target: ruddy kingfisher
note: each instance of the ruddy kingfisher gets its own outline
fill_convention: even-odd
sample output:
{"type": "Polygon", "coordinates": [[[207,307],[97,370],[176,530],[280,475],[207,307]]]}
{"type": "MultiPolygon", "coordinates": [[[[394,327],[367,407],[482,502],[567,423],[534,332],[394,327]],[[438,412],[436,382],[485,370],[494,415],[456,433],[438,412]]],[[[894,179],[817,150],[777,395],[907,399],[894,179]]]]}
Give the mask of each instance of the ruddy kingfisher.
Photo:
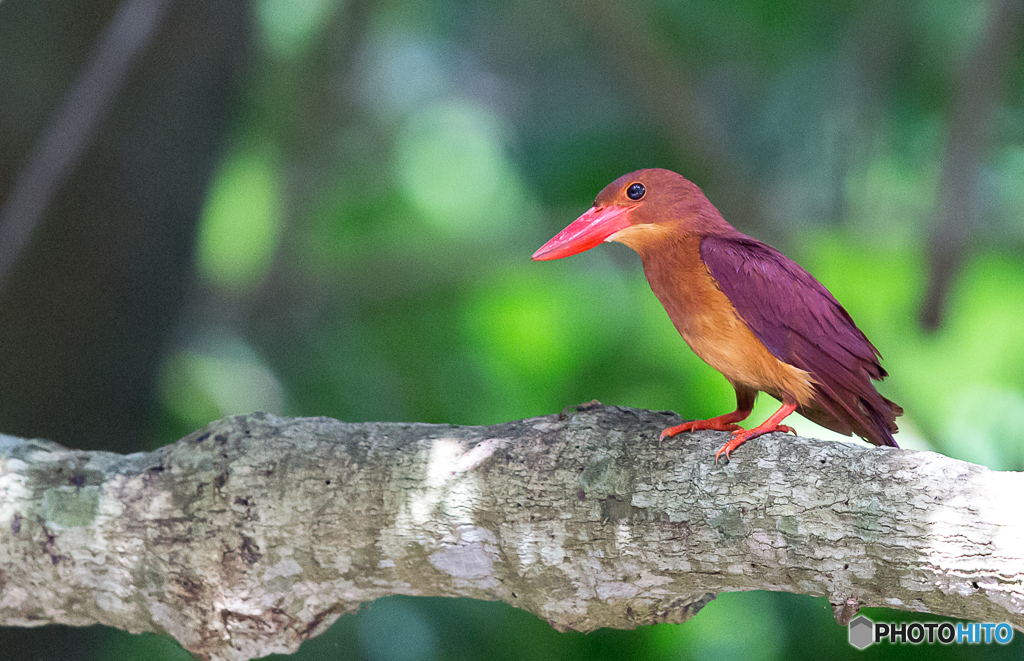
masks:
{"type": "Polygon", "coordinates": [[[682,432],[706,429],[732,432],[730,440],[715,453],[727,456],[746,440],[775,431],[794,432],[781,422],[794,411],[822,426],[845,435],[856,434],[874,445],[898,447],[893,437],[902,408],[879,394],[872,383],[888,375],[879,362],[880,354],[830,292],[807,271],[775,249],[734,229],[694,183],[666,169],[643,169],[618,178],[599,193],[592,207],[533,254],[533,260],[553,260],[580,253],[608,240],[623,243],[640,255],[648,282],[681,336],[699,357],[726,377],[736,391],[737,410],[706,420],[688,422],[663,430],[660,441],[682,432]],[[746,431],[737,424],[749,417],[758,392],[765,392],[782,402],[782,407],[760,425],[746,431]]]}

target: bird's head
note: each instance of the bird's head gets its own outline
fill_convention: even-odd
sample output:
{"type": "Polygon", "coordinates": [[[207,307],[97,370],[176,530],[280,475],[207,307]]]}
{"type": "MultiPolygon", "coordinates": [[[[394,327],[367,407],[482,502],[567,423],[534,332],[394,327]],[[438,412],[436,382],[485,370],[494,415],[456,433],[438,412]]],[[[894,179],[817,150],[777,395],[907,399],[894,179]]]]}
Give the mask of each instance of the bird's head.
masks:
{"type": "Polygon", "coordinates": [[[531,258],[536,261],[557,259],[580,253],[607,241],[615,241],[625,244],[643,256],[644,250],[684,234],[698,234],[710,227],[726,223],[697,186],[680,175],[665,169],[654,168],[635,171],[618,178],[601,191],[590,209],[537,250],[531,258]]]}

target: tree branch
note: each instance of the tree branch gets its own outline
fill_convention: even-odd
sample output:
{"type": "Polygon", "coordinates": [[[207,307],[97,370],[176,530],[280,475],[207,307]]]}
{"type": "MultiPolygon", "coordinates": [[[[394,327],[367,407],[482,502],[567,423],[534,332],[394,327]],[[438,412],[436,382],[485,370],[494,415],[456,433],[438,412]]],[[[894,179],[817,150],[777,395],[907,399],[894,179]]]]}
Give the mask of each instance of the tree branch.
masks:
{"type": "Polygon", "coordinates": [[[1000,473],[931,453],[856,446],[772,435],[745,444],[725,466],[712,461],[721,433],[681,434],[658,448],[657,432],[677,419],[669,414],[593,404],[581,411],[485,427],[384,423],[348,424],[325,418],[287,419],[261,414],[222,420],[158,451],[128,455],[70,450],[51,442],[0,436],[0,625],[104,624],[134,632],[168,633],[201,659],[239,660],[293,650],[359,604],[390,594],[460,596],[503,601],[543,617],[559,629],[587,630],[687,620],[720,591],[766,589],[828,597],[841,621],[848,621],[860,606],[884,606],[984,621],[1005,621],[1024,629],[1024,524],[1018,502],[1024,474],[1000,473]]]}

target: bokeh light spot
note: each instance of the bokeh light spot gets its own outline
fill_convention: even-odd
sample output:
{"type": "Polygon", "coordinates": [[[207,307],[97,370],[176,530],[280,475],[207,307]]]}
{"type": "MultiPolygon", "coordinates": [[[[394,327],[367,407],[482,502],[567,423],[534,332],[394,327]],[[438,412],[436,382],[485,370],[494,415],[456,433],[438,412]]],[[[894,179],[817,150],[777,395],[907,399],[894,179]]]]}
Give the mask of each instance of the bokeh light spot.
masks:
{"type": "Polygon", "coordinates": [[[202,350],[186,349],[171,355],[164,365],[161,377],[161,395],[164,406],[176,417],[195,426],[200,426],[212,420],[229,415],[251,413],[257,411],[283,414],[283,389],[277,377],[248,345],[233,337],[209,338],[202,350]]]}
{"type": "Polygon", "coordinates": [[[286,58],[296,55],[304,50],[311,44],[318,33],[329,24],[329,14],[340,4],[334,0],[257,0],[256,5],[256,16],[268,49],[276,56],[286,58]]]}
{"type": "Polygon", "coordinates": [[[430,107],[410,117],[398,139],[396,167],[405,192],[414,206],[426,220],[441,230],[466,236],[494,230],[509,219],[508,206],[502,203],[502,189],[510,187],[518,189],[521,185],[503,154],[502,131],[497,118],[482,107],[467,102],[448,102],[430,107]]]}
{"type": "Polygon", "coordinates": [[[224,288],[239,291],[247,291],[261,282],[269,271],[279,242],[281,194],[279,176],[271,157],[265,152],[252,151],[234,154],[225,162],[214,179],[200,223],[196,258],[199,270],[205,279],[224,288]]]}
{"type": "Polygon", "coordinates": [[[659,628],[656,643],[661,649],[673,652],[679,659],[706,659],[756,661],[771,661],[784,658],[786,646],[786,631],[774,597],[770,592],[753,591],[740,594],[729,592],[722,593],[701,610],[692,620],[683,626],[659,628]],[[745,622],[741,628],[733,625],[737,622],[745,622]]]}

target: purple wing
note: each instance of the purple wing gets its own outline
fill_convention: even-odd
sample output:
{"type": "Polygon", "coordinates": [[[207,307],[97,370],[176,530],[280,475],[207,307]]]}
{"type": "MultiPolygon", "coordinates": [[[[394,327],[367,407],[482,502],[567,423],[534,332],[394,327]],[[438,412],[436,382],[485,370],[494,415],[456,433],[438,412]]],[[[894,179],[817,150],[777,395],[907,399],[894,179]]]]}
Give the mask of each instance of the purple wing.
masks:
{"type": "Polygon", "coordinates": [[[822,425],[844,434],[855,433],[877,445],[897,446],[892,435],[896,430],[895,419],[903,410],[875,390],[872,380],[880,380],[888,374],[879,363],[879,353],[854,323],[850,316],[825,287],[800,266],[772,247],[737,232],[733,235],[704,237],[700,246],[701,257],[723,292],[755,335],[779,360],[809,372],[816,382],[816,406],[799,409],[801,413],[822,425]]]}

